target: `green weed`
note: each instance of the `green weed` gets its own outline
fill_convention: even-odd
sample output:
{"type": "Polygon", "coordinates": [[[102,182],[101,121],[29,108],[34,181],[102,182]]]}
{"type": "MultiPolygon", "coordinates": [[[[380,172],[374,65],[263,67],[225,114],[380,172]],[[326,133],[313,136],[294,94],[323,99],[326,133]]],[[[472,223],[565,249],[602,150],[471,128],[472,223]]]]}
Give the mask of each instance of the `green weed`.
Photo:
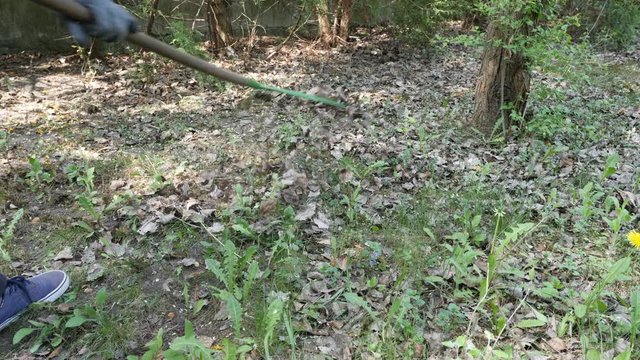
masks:
{"type": "MultiPolygon", "coordinates": [[[[102,212],[103,208],[98,206],[98,203],[101,202],[95,187],[95,167],[71,165],[65,171],[70,182],[76,184],[82,188],[82,191],[74,195],[79,206],[88,213],[94,222],[99,222],[102,218],[102,212]]],[[[89,224],[83,223],[83,228],[89,228],[89,224]]]]}
{"type": "Polygon", "coordinates": [[[11,257],[7,249],[8,243],[12,240],[14,236],[14,232],[18,222],[20,221],[24,214],[24,210],[19,208],[14,214],[10,222],[7,224],[0,223],[0,256],[4,261],[9,262],[11,261],[11,257]]]}
{"type": "Polygon", "coordinates": [[[357,217],[361,210],[360,205],[358,201],[360,197],[361,188],[358,184],[354,189],[349,195],[342,194],[342,198],[340,202],[345,208],[345,214],[350,223],[354,223],[356,221],[357,217]]]}
{"type": "Polygon", "coordinates": [[[129,336],[127,325],[122,323],[121,319],[115,320],[107,307],[107,290],[103,288],[97,292],[93,304],[86,304],[73,310],[71,315],[56,316],[51,320],[42,321],[28,320],[30,326],[19,329],[14,335],[12,344],[17,344],[36,334],[30,346],[30,352],[35,353],[44,345],[55,348],[61,345],[78,328],[89,333],[84,339],[94,347],[98,343],[100,348],[104,348],[105,354],[109,354],[129,336]]]}
{"type": "MultiPolygon", "coordinates": [[[[276,328],[277,325],[282,321],[285,314],[285,306],[288,302],[288,298],[287,294],[277,293],[272,293],[270,297],[266,314],[263,321],[262,328],[264,333],[263,338],[263,345],[266,359],[271,359],[270,351],[269,350],[271,346],[276,328]]],[[[295,349],[295,343],[291,345],[295,349]]]]}
{"type": "Polygon", "coordinates": [[[257,262],[252,259],[257,250],[257,247],[251,247],[244,251],[243,255],[239,257],[236,254],[238,250],[231,240],[226,240],[222,249],[223,263],[211,258],[205,260],[206,266],[224,286],[224,288],[213,288],[216,292],[215,296],[221,300],[226,306],[229,313],[229,317],[232,322],[236,336],[240,337],[242,330],[243,314],[244,312],[242,303],[245,298],[246,300],[253,289],[256,280],[260,278],[260,270],[257,262]]]}
{"type": "Polygon", "coordinates": [[[603,297],[604,292],[607,287],[617,282],[627,280],[626,273],[631,269],[631,260],[628,256],[619,260],[612,265],[602,279],[599,280],[590,291],[581,294],[581,301],[576,303],[572,301],[573,314],[566,316],[562,323],[562,333],[566,332],[566,327],[575,321],[581,334],[580,338],[583,348],[587,354],[592,353],[586,357],[590,357],[599,352],[600,345],[598,343],[602,341],[603,335],[608,338],[607,334],[597,334],[603,331],[609,332],[611,325],[605,324],[608,322],[605,315],[608,309],[608,306],[603,297]]]}
{"type": "Polygon", "coordinates": [[[285,122],[279,126],[276,133],[277,135],[277,140],[278,148],[284,150],[293,148],[301,139],[303,135],[305,123],[302,117],[298,116],[293,122],[285,122]]]}
{"type": "Polygon", "coordinates": [[[52,174],[44,170],[43,166],[38,158],[34,156],[29,156],[28,160],[31,167],[30,171],[26,175],[26,182],[31,190],[35,192],[39,189],[41,189],[44,184],[48,184],[52,182],[53,178],[52,174]]]}
{"type": "Polygon", "coordinates": [[[63,324],[67,317],[55,317],[54,319],[47,322],[31,320],[27,320],[30,326],[21,328],[14,334],[12,341],[13,345],[17,345],[34,334],[36,335],[29,348],[30,353],[35,353],[43,346],[49,346],[52,348],[56,348],[62,344],[63,340],[64,327],[63,324]]]}
{"type": "Polygon", "coordinates": [[[0,150],[4,150],[4,149],[7,145],[9,137],[9,133],[7,131],[1,130],[0,131],[0,150]]]}
{"type": "Polygon", "coordinates": [[[95,304],[94,306],[88,304],[80,308],[74,309],[72,316],[68,318],[64,325],[65,328],[76,328],[91,323],[101,325],[105,323],[107,314],[106,311],[107,293],[106,288],[102,288],[96,293],[95,304]]]}
{"type": "Polygon", "coordinates": [[[281,220],[279,221],[280,229],[277,237],[272,247],[272,255],[270,260],[279,255],[281,251],[285,251],[284,257],[287,258],[291,257],[293,253],[297,252],[300,248],[297,233],[297,222],[295,218],[295,210],[289,206],[284,209],[281,220]]]}
{"type": "Polygon", "coordinates": [[[153,360],[161,356],[163,345],[163,337],[164,333],[162,327],[153,339],[146,344],[146,348],[148,349],[141,357],[132,355],[127,356],[127,360],[153,360]]]}
{"type": "Polygon", "coordinates": [[[164,358],[168,360],[188,360],[192,359],[209,360],[214,360],[213,351],[202,342],[196,338],[192,323],[185,319],[184,332],[184,336],[174,339],[169,346],[169,349],[163,352],[164,358]]]}

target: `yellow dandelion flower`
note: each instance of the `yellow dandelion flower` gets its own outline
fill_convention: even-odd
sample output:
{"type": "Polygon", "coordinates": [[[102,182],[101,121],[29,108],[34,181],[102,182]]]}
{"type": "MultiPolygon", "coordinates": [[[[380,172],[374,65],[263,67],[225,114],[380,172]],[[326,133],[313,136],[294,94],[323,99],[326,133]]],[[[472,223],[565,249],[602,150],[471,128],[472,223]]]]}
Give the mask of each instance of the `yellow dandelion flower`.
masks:
{"type": "Polygon", "coordinates": [[[634,230],[633,230],[629,232],[628,236],[627,236],[629,241],[634,247],[639,248],[640,248],[640,233],[634,230]]]}

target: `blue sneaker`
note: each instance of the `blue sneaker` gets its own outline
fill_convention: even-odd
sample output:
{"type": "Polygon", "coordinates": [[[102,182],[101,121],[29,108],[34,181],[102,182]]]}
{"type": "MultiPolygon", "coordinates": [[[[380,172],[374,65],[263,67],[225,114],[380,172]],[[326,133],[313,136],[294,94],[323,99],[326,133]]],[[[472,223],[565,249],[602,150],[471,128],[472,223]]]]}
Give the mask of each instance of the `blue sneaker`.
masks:
{"type": "Polygon", "coordinates": [[[62,296],[69,286],[70,282],[68,275],[64,272],[59,270],[52,270],[30,278],[26,278],[21,276],[8,278],[4,275],[0,274],[0,294],[2,298],[0,301],[0,331],[16,320],[22,313],[26,311],[29,305],[34,302],[52,302],[62,296]]]}

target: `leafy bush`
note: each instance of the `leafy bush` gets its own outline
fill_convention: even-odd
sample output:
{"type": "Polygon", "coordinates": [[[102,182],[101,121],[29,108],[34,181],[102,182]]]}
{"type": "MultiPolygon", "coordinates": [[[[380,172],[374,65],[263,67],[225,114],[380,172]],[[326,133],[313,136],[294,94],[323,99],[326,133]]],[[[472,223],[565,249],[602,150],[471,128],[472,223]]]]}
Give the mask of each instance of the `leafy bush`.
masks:
{"type": "Polygon", "coordinates": [[[612,1],[608,3],[608,11],[606,7],[598,34],[602,39],[606,40],[608,44],[621,48],[631,45],[637,38],[640,34],[640,3],[634,0],[621,0],[617,1],[612,1]]]}
{"type": "Polygon", "coordinates": [[[624,48],[634,43],[640,34],[640,3],[635,0],[618,0],[614,1],[604,0],[575,0],[567,2],[565,13],[578,15],[582,24],[581,29],[573,29],[579,34],[583,34],[589,36],[593,36],[607,46],[617,48],[624,48]]]}
{"type": "MultiPolygon", "coordinates": [[[[202,48],[201,44],[204,39],[204,35],[200,32],[192,29],[185,25],[184,21],[172,21],[170,24],[170,43],[187,53],[208,61],[210,60],[208,53],[202,48]]],[[[194,76],[200,86],[206,86],[214,84],[220,89],[224,88],[224,84],[214,77],[194,70],[194,76]]]]}
{"type": "Polygon", "coordinates": [[[451,19],[461,14],[461,10],[471,1],[466,1],[458,2],[446,0],[396,0],[392,2],[390,11],[393,24],[397,27],[400,33],[407,41],[421,43],[429,41],[444,21],[451,19]]]}
{"type": "Polygon", "coordinates": [[[193,30],[186,26],[184,22],[180,21],[172,21],[170,24],[171,38],[170,42],[171,44],[188,53],[199,57],[205,59],[208,57],[205,51],[201,50],[200,44],[204,37],[199,31],[193,30]]]}

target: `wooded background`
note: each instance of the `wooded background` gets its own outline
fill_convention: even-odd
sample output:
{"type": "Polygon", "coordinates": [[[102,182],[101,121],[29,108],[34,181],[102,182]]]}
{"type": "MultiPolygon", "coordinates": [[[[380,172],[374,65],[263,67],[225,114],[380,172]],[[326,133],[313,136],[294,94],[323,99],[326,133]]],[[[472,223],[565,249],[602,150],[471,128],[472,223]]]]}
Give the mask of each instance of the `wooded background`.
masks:
{"type": "MultiPolygon", "coordinates": [[[[73,43],[67,34],[65,25],[55,13],[30,1],[18,0],[5,0],[0,3],[0,53],[6,53],[23,50],[68,50],[73,43]]],[[[276,34],[282,34],[287,28],[295,23],[294,9],[289,3],[281,1],[270,5],[257,5],[251,1],[245,4],[238,3],[232,7],[232,18],[237,19],[234,23],[235,31],[239,34],[247,30],[246,23],[248,18],[254,19],[258,16],[257,23],[263,33],[276,34]]],[[[163,0],[158,3],[160,11],[170,17],[156,16],[154,23],[154,31],[163,33],[169,20],[183,19],[190,27],[194,22],[199,29],[206,29],[206,14],[196,2],[189,2],[169,0],[163,0]]],[[[135,2],[123,3],[139,17],[143,13],[135,11],[135,2]]],[[[147,18],[146,17],[140,21],[143,31],[147,18]]]]}

